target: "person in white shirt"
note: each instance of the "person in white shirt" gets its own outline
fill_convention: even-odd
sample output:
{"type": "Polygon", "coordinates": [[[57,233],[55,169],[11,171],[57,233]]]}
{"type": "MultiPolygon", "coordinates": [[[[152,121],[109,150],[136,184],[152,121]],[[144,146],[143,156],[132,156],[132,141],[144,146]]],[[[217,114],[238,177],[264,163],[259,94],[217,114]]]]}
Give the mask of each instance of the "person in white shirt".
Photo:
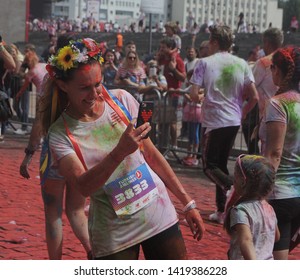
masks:
{"type": "Polygon", "coordinates": [[[210,219],[219,223],[223,222],[226,197],[226,191],[230,189],[233,183],[227,167],[227,161],[242,120],[246,117],[247,113],[254,107],[257,102],[258,96],[254,82],[254,78],[250,68],[246,61],[231,54],[230,50],[233,44],[233,34],[231,30],[228,26],[210,26],[210,35],[209,44],[211,55],[205,58],[200,59],[195,68],[190,83],[192,82],[191,97],[196,103],[199,99],[199,90],[205,87],[205,97],[203,103],[201,112],[202,130],[202,157],[203,171],[216,185],[216,197],[217,211],[209,216],[210,219]],[[243,102],[247,97],[248,101],[243,108],[243,102]],[[247,96],[243,95],[246,91],[247,96]]]}
{"type": "Polygon", "coordinates": [[[263,49],[266,56],[259,59],[255,64],[252,69],[255,81],[255,84],[258,92],[259,98],[258,102],[259,112],[259,136],[261,143],[261,153],[263,153],[265,148],[265,124],[261,121],[265,110],[266,104],[275,93],[277,92],[278,88],[274,83],[272,77],[272,73],[270,67],[272,63],[272,59],[274,52],[282,46],[284,38],[284,36],[281,30],[277,28],[270,28],[265,31],[262,36],[263,44],[263,49]]]}

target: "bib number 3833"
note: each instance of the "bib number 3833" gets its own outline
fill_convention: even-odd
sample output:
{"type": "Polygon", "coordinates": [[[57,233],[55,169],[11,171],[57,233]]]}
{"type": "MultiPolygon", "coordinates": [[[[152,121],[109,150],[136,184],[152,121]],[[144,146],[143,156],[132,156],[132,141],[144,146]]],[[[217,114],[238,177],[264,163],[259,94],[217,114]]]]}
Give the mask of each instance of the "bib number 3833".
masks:
{"type": "Polygon", "coordinates": [[[137,168],[129,173],[125,176],[114,181],[105,186],[104,189],[105,193],[107,194],[112,205],[115,211],[118,216],[131,215],[135,213],[147,205],[157,196],[158,192],[150,173],[146,165],[143,164],[137,168]]]}

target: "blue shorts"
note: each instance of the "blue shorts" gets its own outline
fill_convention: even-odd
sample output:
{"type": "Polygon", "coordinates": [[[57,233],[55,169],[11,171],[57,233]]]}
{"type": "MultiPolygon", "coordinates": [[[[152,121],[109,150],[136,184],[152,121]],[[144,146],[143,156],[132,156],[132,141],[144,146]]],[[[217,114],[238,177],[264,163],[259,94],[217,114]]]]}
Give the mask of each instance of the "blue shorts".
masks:
{"type": "MultiPolygon", "coordinates": [[[[65,180],[63,176],[61,175],[60,174],[57,166],[53,166],[51,161],[50,165],[49,170],[47,174],[47,179],[61,180],[65,180]]],[[[46,138],[45,137],[42,146],[42,148],[40,158],[40,167],[41,167],[45,159],[49,149],[48,139],[46,138]]]]}

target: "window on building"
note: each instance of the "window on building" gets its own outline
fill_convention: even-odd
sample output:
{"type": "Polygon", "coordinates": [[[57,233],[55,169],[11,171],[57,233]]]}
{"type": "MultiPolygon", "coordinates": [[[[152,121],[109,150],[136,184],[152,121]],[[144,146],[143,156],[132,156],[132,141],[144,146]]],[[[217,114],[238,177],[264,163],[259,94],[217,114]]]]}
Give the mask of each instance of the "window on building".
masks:
{"type": "Polygon", "coordinates": [[[132,18],[133,16],[133,12],[131,11],[117,10],[116,11],[116,15],[119,16],[127,16],[132,18]]]}

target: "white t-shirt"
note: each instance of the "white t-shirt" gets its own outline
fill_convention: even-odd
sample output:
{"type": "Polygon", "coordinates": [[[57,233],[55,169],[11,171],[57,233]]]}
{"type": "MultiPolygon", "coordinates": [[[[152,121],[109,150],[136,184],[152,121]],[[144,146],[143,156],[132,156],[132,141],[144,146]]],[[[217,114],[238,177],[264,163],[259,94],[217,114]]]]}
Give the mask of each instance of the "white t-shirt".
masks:
{"type": "Polygon", "coordinates": [[[205,98],[202,107],[202,126],[208,128],[208,130],[231,126],[238,126],[241,124],[243,97],[242,97],[244,87],[254,81],[254,78],[250,68],[246,61],[227,52],[219,52],[211,56],[200,59],[194,68],[194,72],[190,82],[199,86],[205,89],[205,98]]]}
{"type": "Polygon", "coordinates": [[[258,107],[259,105],[259,114],[260,118],[263,116],[266,104],[267,101],[273,96],[274,96],[278,89],[278,87],[274,84],[271,71],[270,66],[272,63],[272,54],[269,55],[264,57],[258,60],[255,64],[252,69],[255,81],[255,83],[259,96],[258,107]]]}
{"type": "Polygon", "coordinates": [[[272,59],[273,53],[260,59],[256,62],[253,68],[253,73],[255,80],[255,82],[259,97],[258,103],[259,111],[259,118],[260,122],[259,127],[259,138],[261,142],[261,152],[264,153],[265,149],[266,136],[265,131],[266,127],[265,126],[265,122],[261,121],[264,116],[266,106],[272,96],[274,96],[278,89],[278,87],[274,84],[270,67],[272,63],[272,59]]]}
{"type": "MultiPolygon", "coordinates": [[[[252,234],[254,247],[256,254],[256,258],[259,260],[269,260],[273,259],[273,248],[275,240],[275,235],[277,222],[276,215],[271,205],[270,205],[264,200],[260,201],[254,200],[253,201],[243,202],[236,206],[231,209],[230,214],[230,226],[232,227],[238,224],[243,224],[248,225],[252,234]]],[[[238,242],[238,237],[235,231],[231,237],[229,255],[229,259],[234,260],[239,260],[243,259],[238,242]]]]}
{"type": "MultiPolygon", "coordinates": [[[[128,173],[138,169],[135,174],[140,170],[142,164],[146,166],[156,187],[158,192],[157,196],[152,199],[149,204],[134,214],[118,216],[113,208],[113,204],[108,195],[104,190],[104,186],[99,186],[99,189],[91,195],[91,203],[89,213],[89,230],[91,246],[95,257],[100,257],[112,254],[125,249],[141,242],[159,233],[173,225],[178,221],[175,209],[167,193],[166,187],[162,181],[146,162],[141,151],[138,150],[126,157],[124,161],[120,164],[107,181],[106,187],[111,183],[118,186],[116,191],[120,193],[125,189],[115,180],[126,177],[128,173]]],[[[88,170],[104,159],[117,144],[126,126],[113,109],[106,102],[103,114],[97,120],[90,122],[82,122],[74,119],[64,113],[63,114],[69,129],[79,145],[83,157],[88,170]]],[[[63,157],[71,153],[75,153],[74,149],[70,140],[67,136],[62,117],[61,117],[51,126],[49,134],[50,142],[50,147],[53,154],[54,164],[63,157]]],[[[138,108],[138,103],[129,93],[123,90],[112,90],[111,92],[116,95],[123,105],[126,107],[133,118],[137,118],[138,108]]],[[[131,190],[126,193],[126,197],[135,194],[136,186],[132,186],[131,190]]]]}
{"type": "Polygon", "coordinates": [[[195,67],[195,66],[199,60],[199,58],[196,58],[191,61],[188,60],[184,61],[186,69],[186,73],[190,72],[189,71],[194,69],[195,67]]]}
{"type": "Polygon", "coordinates": [[[276,175],[274,191],[269,196],[270,199],[282,199],[300,197],[300,163],[299,159],[300,143],[300,94],[294,91],[289,91],[272,97],[266,107],[266,115],[262,123],[263,124],[270,122],[278,122],[286,124],[286,132],[282,150],[282,154],[276,175]]]}

